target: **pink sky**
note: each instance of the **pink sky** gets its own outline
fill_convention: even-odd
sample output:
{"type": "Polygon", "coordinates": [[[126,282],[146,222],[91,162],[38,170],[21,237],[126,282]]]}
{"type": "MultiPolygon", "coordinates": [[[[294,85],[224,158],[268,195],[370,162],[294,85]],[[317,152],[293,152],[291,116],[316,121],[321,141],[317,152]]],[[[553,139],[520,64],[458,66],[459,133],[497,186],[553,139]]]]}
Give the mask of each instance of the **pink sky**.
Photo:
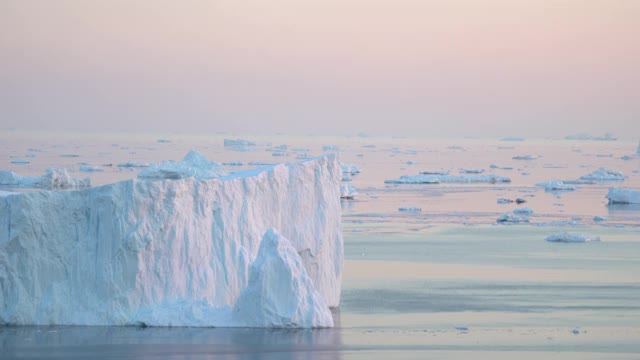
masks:
{"type": "Polygon", "coordinates": [[[0,128],[50,128],[100,130],[282,132],[299,133],[440,136],[560,136],[581,131],[599,134],[610,132],[634,140],[640,133],[640,0],[470,0],[436,1],[425,0],[225,1],[64,1],[3,0],[0,5],[0,128]]]}

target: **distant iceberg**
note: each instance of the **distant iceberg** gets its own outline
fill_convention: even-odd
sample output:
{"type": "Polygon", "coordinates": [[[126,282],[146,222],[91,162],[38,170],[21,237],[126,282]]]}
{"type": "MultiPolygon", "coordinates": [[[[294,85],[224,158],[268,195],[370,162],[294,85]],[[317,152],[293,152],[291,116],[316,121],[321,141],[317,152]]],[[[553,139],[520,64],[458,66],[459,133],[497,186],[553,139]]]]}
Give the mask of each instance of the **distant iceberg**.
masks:
{"type": "Polygon", "coordinates": [[[574,191],[577,189],[575,186],[566,184],[563,181],[555,180],[553,181],[538,183],[535,185],[537,186],[545,188],[546,191],[574,191]]]}
{"type": "Polygon", "coordinates": [[[614,187],[610,187],[608,193],[606,197],[608,200],[609,204],[640,204],[640,191],[638,190],[620,188],[614,187]]]}
{"type": "Polygon", "coordinates": [[[0,171],[0,185],[11,186],[18,188],[33,188],[49,190],[83,189],[91,186],[89,178],[75,178],[70,175],[65,168],[48,168],[42,176],[32,177],[19,175],[11,171],[0,171]]]}
{"type": "Polygon", "coordinates": [[[600,168],[589,174],[581,176],[580,179],[584,180],[607,181],[624,181],[624,175],[623,173],[610,170],[603,167],[600,168]]]}
{"type": "Polygon", "coordinates": [[[340,189],[341,193],[340,197],[342,198],[340,199],[350,199],[348,200],[354,199],[357,194],[358,196],[358,193],[352,185],[348,184],[341,184],[340,189]]]}
{"type": "Polygon", "coordinates": [[[513,212],[509,212],[502,214],[497,220],[498,223],[514,223],[529,222],[529,218],[527,216],[514,214],[513,212]]]}
{"type": "Polygon", "coordinates": [[[596,236],[592,236],[580,233],[574,233],[565,232],[561,233],[557,233],[546,237],[545,241],[551,242],[555,242],[576,243],[585,242],[600,241],[600,238],[596,236]]]}
{"type": "Polygon", "coordinates": [[[177,180],[154,181],[133,179],[81,190],[60,192],[40,191],[11,194],[0,198],[0,324],[33,325],[122,325],[235,326],[292,326],[301,327],[332,326],[327,307],[339,306],[343,263],[339,178],[341,171],[336,155],[331,154],[303,162],[242,171],[215,179],[199,180],[196,176],[177,180]]]}
{"type": "Polygon", "coordinates": [[[511,182],[510,178],[491,174],[481,175],[428,175],[421,174],[413,176],[404,175],[397,179],[384,180],[386,184],[429,184],[452,183],[459,183],[463,184],[468,183],[507,183],[511,182]]]}
{"type": "Polygon", "coordinates": [[[151,164],[137,175],[139,179],[148,179],[152,180],[157,179],[183,179],[193,177],[199,180],[205,180],[219,178],[227,174],[223,166],[216,162],[207,160],[205,156],[195,150],[191,150],[180,162],[170,161],[165,161],[155,164],[151,164]]]}

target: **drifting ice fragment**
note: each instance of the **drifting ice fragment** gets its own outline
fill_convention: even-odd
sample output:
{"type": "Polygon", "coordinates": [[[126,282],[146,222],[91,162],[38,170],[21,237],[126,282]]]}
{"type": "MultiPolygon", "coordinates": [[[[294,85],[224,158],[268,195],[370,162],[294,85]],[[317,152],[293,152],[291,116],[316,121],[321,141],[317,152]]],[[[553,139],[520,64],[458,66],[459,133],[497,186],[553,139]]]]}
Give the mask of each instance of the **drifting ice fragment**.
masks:
{"type": "Polygon", "coordinates": [[[352,200],[358,194],[354,187],[352,185],[348,184],[341,184],[340,188],[341,194],[341,199],[347,199],[352,200]]]}
{"type": "Polygon", "coordinates": [[[580,179],[585,180],[608,181],[621,181],[625,179],[623,173],[610,170],[600,166],[600,168],[593,172],[589,174],[581,176],[580,179]]]}
{"type": "Polygon", "coordinates": [[[397,211],[404,212],[420,212],[422,209],[418,207],[401,207],[397,209],[399,210],[397,211]]]}
{"type": "Polygon", "coordinates": [[[605,197],[609,200],[609,204],[640,204],[640,191],[638,190],[610,187],[608,193],[605,197]]]}
{"type": "Polygon", "coordinates": [[[428,184],[451,183],[507,183],[511,181],[508,177],[505,177],[491,174],[481,175],[428,175],[420,174],[412,176],[403,175],[398,179],[385,180],[385,183],[390,184],[428,184]]]}
{"type": "Polygon", "coordinates": [[[529,222],[529,221],[528,217],[524,216],[525,215],[521,216],[517,215],[512,212],[508,212],[503,214],[497,219],[498,224],[499,223],[512,223],[529,222]]]}
{"type": "Polygon", "coordinates": [[[564,181],[555,180],[549,182],[537,183],[536,186],[544,187],[546,192],[547,191],[575,191],[577,187],[570,185],[564,184],[564,181]]]}
{"type": "Polygon", "coordinates": [[[207,160],[202,154],[192,149],[181,162],[169,161],[165,161],[155,164],[151,164],[145,169],[138,174],[138,178],[143,179],[155,180],[162,179],[171,179],[175,180],[193,177],[199,180],[213,179],[226,175],[226,171],[222,165],[216,162],[207,160]]]}
{"type": "Polygon", "coordinates": [[[580,233],[574,233],[565,232],[561,233],[557,233],[546,237],[545,240],[549,242],[561,242],[572,243],[585,242],[600,241],[600,238],[580,233]]]}

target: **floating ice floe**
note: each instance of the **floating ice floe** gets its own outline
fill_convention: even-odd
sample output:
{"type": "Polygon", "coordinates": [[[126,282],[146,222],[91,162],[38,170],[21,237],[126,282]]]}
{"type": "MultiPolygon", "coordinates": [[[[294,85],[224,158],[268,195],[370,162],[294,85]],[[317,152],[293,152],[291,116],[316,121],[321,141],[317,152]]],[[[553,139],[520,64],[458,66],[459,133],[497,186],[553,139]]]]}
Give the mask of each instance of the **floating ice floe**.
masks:
{"type": "Polygon", "coordinates": [[[493,164],[491,164],[490,167],[492,169],[509,170],[513,170],[513,167],[504,167],[503,165],[503,167],[493,164]]]}
{"type": "Polygon", "coordinates": [[[342,198],[340,199],[350,199],[348,200],[354,199],[355,196],[359,194],[357,192],[355,189],[352,185],[348,184],[341,184],[340,189],[341,193],[340,197],[342,198]]]}
{"type": "Polygon", "coordinates": [[[195,150],[191,150],[180,162],[170,161],[165,161],[155,164],[151,164],[138,174],[138,178],[154,180],[163,179],[183,179],[193,177],[199,180],[215,179],[227,174],[223,166],[216,162],[207,160],[205,156],[195,150]]]}
{"type": "Polygon", "coordinates": [[[19,188],[33,188],[51,190],[80,189],[90,187],[90,178],[74,178],[68,173],[66,169],[58,168],[48,168],[42,176],[32,177],[19,175],[11,171],[0,171],[0,185],[13,186],[19,188]]]}
{"type": "Polygon", "coordinates": [[[529,218],[527,216],[523,215],[517,215],[512,212],[508,212],[503,214],[497,219],[498,224],[499,223],[514,223],[529,222],[529,218]]]}
{"type": "Polygon", "coordinates": [[[640,204],[640,191],[638,190],[629,189],[613,187],[610,187],[606,197],[608,200],[609,204],[640,204]]]}
{"type": "Polygon", "coordinates": [[[593,220],[597,222],[607,221],[607,217],[599,216],[594,216],[593,220]]]}
{"type": "Polygon", "coordinates": [[[503,198],[499,198],[498,200],[497,198],[497,203],[500,204],[506,204],[513,203],[514,201],[509,199],[503,198]]]}
{"type": "Polygon", "coordinates": [[[576,233],[564,232],[562,233],[557,233],[546,237],[544,241],[553,242],[559,242],[574,243],[585,242],[600,241],[600,237],[588,235],[581,233],[576,233]]]}
{"type": "Polygon", "coordinates": [[[245,165],[241,162],[234,161],[232,162],[223,162],[222,165],[227,166],[241,166],[245,165]]]}
{"type": "Polygon", "coordinates": [[[29,161],[25,159],[14,159],[10,161],[13,164],[19,165],[23,165],[30,164],[30,161],[29,161]]]}
{"type": "Polygon", "coordinates": [[[610,170],[603,167],[600,168],[589,174],[581,176],[580,179],[584,180],[607,181],[620,181],[624,180],[624,175],[623,173],[610,170]]]}
{"type": "Polygon", "coordinates": [[[428,175],[421,174],[413,176],[404,175],[397,179],[384,180],[386,184],[429,184],[452,183],[508,183],[512,181],[507,177],[490,174],[482,175],[428,175]]]}
{"type": "Polygon", "coordinates": [[[539,156],[532,155],[528,154],[529,155],[521,155],[512,157],[513,160],[534,160],[539,158],[539,156]]]}
{"type": "Polygon", "coordinates": [[[531,208],[527,207],[522,207],[524,208],[517,208],[513,210],[513,213],[518,214],[523,214],[528,215],[533,214],[533,210],[531,208]]]}
{"type": "Polygon", "coordinates": [[[329,151],[339,151],[339,150],[338,146],[332,145],[325,145],[322,147],[322,151],[328,152],[329,151]]]}
{"type": "Polygon", "coordinates": [[[565,184],[563,181],[555,180],[553,181],[538,183],[535,185],[537,186],[545,188],[545,191],[575,191],[576,187],[572,185],[565,184]]]}
{"type": "Polygon", "coordinates": [[[242,152],[250,152],[256,150],[252,147],[257,144],[254,142],[243,139],[226,139],[226,137],[223,141],[224,147],[230,150],[242,152]]]}
{"type": "Polygon", "coordinates": [[[419,207],[401,207],[397,209],[399,210],[397,211],[404,212],[419,212],[423,210],[419,207]]]}
{"type": "Polygon", "coordinates": [[[618,138],[614,136],[610,133],[607,133],[603,136],[594,136],[588,133],[577,133],[579,134],[574,134],[565,136],[565,139],[570,140],[587,140],[608,141],[614,141],[618,139],[618,138]]]}
{"type": "Polygon", "coordinates": [[[460,169],[460,173],[469,174],[480,174],[485,172],[485,170],[483,169],[460,169]]]}
{"type": "Polygon", "coordinates": [[[44,191],[20,193],[0,197],[0,224],[11,225],[0,227],[0,300],[0,324],[31,325],[128,325],[143,324],[165,326],[270,326],[323,327],[333,325],[327,308],[339,305],[343,261],[343,249],[338,178],[341,170],[335,154],[299,163],[243,171],[212,180],[199,180],[194,177],[172,181],[153,181],[133,179],[78,191],[58,192],[44,191]]]}
{"type": "Polygon", "coordinates": [[[160,143],[169,143],[172,141],[168,139],[158,139],[157,142],[160,143]]]}
{"type": "Polygon", "coordinates": [[[100,172],[104,171],[104,168],[101,166],[83,165],[82,164],[79,168],[79,171],[84,172],[100,172]]]}
{"type": "Polygon", "coordinates": [[[420,175],[448,175],[449,173],[449,171],[445,170],[436,170],[430,171],[432,170],[426,170],[428,171],[424,171],[420,172],[420,175]]]}
{"type": "Polygon", "coordinates": [[[127,168],[133,168],[148,167],[149,165],[148,163],[144,163],[132,161],[128,161],[126,162],[125,162],[117,164],[118,167],[127,168]]]}
{"type": "Polygon", "coordinates": [[[500,140],[500,141],[515,142],[520,142],[525,141],[525,139],[521,137],[505,137],[501,139],[500,140]]]}
{"type": "Polygon", "coordinates": [[[349,164],[341,163],[342,172],[352,176],[355,175],[359,174],[361,172],[356,166],[349,164]]]}

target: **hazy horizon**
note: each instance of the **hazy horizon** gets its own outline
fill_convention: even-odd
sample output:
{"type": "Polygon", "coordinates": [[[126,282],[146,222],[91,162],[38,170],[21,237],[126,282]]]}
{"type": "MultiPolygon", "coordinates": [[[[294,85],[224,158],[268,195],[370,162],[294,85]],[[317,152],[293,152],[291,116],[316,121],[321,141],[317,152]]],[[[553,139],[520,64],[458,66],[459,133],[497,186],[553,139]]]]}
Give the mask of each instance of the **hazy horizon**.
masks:
{"type": "Polygon", "coordinates": [[[556,137],[585,132],[600,136],[609,132],[626,140],[640,137],[640,2],[632,0],[608,1],[569,0],[565,1],[508,0],[400,1],[330,0],[321,2],[275,1],[96,1],[62,0],[58,1],[6,0],[0,3],[0,129],[108,131],[276,133],[297,134],[439,137],[556,137]]]}

